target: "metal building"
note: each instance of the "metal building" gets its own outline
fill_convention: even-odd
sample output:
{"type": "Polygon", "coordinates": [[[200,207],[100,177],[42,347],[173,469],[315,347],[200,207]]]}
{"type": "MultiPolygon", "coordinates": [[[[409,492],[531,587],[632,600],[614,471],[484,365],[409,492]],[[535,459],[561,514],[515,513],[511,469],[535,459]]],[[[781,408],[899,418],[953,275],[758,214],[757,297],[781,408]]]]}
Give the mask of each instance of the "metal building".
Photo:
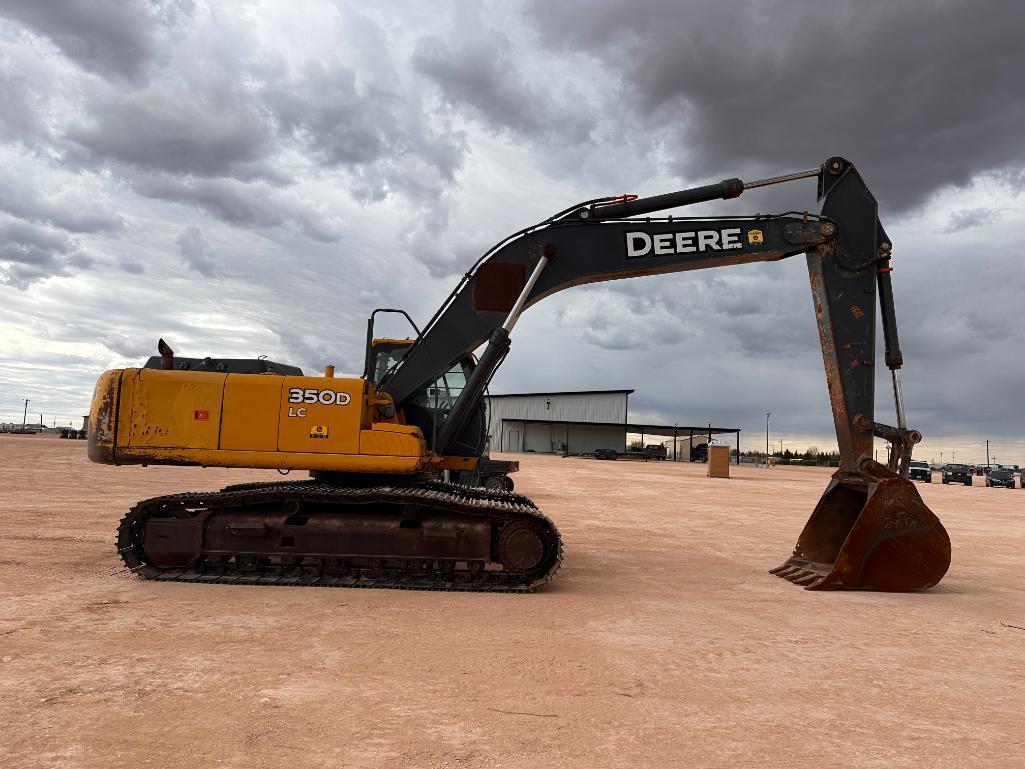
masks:
{"type": "Polygon", "coordinates": [[[739,429],[703,426],[633,424],[628,421],[628,399],[634,389],[491,395],[486,396],[489,423],[488,428],[491,450],[497,452],[524,452],[585,454],[600,449],[626,450],[628,434],[639,435],[642,443],[660,443],[666,446],[669,459],[690,460],[692,448],[708,444],[715,435],[735,434],[739,453],[739,429]]]}
{"type": "Polygon", "coordinates": [[[600,448],[625,449],[628,395],[634,390],[604,390],[498,395],[487,396],[491,448],[495,451],[553,453],[585,453],[600,448]]]}

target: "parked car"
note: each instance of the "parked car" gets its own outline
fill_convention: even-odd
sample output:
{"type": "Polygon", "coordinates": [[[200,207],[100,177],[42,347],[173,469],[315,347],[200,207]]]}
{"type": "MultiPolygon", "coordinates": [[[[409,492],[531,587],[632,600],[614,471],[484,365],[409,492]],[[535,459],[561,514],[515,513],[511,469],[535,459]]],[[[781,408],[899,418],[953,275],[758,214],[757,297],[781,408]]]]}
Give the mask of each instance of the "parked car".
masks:
{"type": "Polygon", "coordinates": [[[1015,488],[1014,474],[1010,470],[1000,469],[993,469],[986,475],[985,484],[988,487],[994,487],[1015,488]]]}
{"type": "Polygon", "coordinates": [[[973,485],[972,474],[970,468],[964,464],[947,464],[944,469],[942,475],[942,484],[955,483],[961,483],[968,487],[973,485]]]}
{"type": "Polygon", "coordinates": [[[928,462],[912,460],[910,463],[909,476],[910,480],[921,480],[927,483],[931,483],[932,472],[928,462]]]}

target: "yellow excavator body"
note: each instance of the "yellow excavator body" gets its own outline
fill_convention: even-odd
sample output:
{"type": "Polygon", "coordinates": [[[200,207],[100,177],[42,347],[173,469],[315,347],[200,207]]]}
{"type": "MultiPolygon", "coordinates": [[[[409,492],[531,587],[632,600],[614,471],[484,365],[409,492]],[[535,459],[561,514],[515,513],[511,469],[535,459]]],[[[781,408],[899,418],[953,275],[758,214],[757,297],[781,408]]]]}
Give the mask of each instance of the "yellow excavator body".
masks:
{"type": "Polygon", "coordinates": [[[419,427],[402,424],[388,395],[376,393],[372,382],[360,378],[291,376],[129,368],[107,371],[98,379],[90,411],[89,459],[106,464],[161,464],[330,471],[373,474],[410,474],[426,469],[431,459],[419,427]]]}

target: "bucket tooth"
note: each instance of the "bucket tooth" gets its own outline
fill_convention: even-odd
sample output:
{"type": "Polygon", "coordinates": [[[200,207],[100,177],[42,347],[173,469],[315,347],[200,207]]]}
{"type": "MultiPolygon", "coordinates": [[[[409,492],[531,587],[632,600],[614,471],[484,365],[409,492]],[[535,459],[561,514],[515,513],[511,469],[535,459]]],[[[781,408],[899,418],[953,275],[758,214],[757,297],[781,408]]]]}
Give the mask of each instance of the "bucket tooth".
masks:
{"type": "Polygon", "coordinates": [[[825,581],[826,577],[825,575],[818,575],[815,579],[804,585],[806,590],[814,590],[818,589],[821,584],[825,581]]]}
{"type": "Polygon", "coordinates": [[[792,581],[794,578],[803,573],[803,570],[799,567],[795,566],[791,566],[777,573],[777,576],[792,581]]]}
{"type": "Polygon", "coordinates": [[[809,586],[823,580],[825,576],[814,572],[805,572],[797,578],[790,580],[795,584],[801,586],[809,586]]]}

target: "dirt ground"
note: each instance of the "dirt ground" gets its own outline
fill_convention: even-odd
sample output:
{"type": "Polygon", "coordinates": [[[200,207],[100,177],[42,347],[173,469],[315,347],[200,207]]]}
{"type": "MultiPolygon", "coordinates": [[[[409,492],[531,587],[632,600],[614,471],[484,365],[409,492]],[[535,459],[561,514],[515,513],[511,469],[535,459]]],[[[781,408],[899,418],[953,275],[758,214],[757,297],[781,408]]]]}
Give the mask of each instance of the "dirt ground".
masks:
{"type": "Polygon", "coordinates": [[[550,588],[530,596],[149,583],[122,572],[112,542],[116,521],[135,500],[158,494],[278,476],[257,471],[107,467],[88,464],[84,443],[37,436],[0,437],[0,767],[507,767],[1025,767],[1025,491],[934,484],[918,488],[951,533],[955,560],[946,579],[932,591],[906,595],[808,592],[765,572],[784,560],[827,480],[827,471],[814,468],[735,468],[731,480],[707,479],[702,465],[594,461],[525,455],[517,484],[557,521],[566,541],[566,561],[550,588]]]}

